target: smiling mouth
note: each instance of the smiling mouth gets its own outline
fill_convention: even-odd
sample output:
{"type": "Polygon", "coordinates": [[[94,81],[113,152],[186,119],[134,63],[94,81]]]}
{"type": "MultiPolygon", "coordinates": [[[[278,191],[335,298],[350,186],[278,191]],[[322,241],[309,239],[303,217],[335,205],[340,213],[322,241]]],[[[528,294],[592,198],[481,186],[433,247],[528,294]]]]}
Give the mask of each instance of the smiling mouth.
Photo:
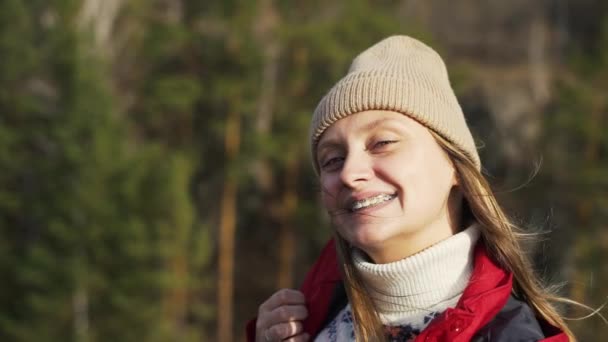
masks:
{"type": "Polygon", "coordinates": [[[352,202],[351,206],[349,208],[351,212],[355,212],[359,211],[376,206],[389,201],[397,197],[397,194],[391,194],[393,195],[386,194],[383,194],[352,202]]]}

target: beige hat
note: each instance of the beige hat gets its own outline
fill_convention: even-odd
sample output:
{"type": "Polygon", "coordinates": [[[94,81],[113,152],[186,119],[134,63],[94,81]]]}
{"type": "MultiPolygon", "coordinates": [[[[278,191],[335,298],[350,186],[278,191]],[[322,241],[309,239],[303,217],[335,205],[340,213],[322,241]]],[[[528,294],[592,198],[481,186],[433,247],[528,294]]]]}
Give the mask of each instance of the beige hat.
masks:
{"type": "Polygon", "coordinates": [[[319,167],[316,157],[316,147],[323,132],[335,122],[349,115],[368,110],[389,110],[399,112],[409,116],[431,129],[458,147],[480,168],[480,161],[473,138],[465,120],[463,112],[450,85],[447,70],[441,57],[432,49],[420,41],[407,36],[392,36],[381,41],[363,52],[354,59],[346,76],[339,81],[324,97],[315,110],[310,129],[310,137],[311,149],[315,171],[319,174],[319,167]]]}

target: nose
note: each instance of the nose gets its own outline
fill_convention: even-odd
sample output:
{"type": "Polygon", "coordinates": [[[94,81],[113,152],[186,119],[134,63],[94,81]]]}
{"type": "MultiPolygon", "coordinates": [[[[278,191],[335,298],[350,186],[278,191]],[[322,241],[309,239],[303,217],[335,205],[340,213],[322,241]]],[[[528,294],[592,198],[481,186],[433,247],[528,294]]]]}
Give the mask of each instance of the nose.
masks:
{"type": "Polygon", "coordinates": [[[356,151],[350,151],[343,163],[342,168],[340,171],[340,181],[346,186],[350,188],[354,188],[367,181],[371,178],[373,171],[370,158],[365,153],[356,151]]]}

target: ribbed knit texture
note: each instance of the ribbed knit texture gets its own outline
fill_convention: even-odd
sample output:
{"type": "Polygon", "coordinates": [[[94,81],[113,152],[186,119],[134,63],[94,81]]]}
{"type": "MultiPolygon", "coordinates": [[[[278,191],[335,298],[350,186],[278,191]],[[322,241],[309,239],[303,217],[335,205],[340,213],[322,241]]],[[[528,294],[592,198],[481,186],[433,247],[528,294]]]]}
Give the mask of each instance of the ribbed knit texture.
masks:
{"type": "MultiPolygon", "coordinates": [[[[355,265],[367,285],[372,288],[372,297],[379,312],[381,321],[387,326],[400,326],[415,334],[423,330],[434,317],[450,307],[455,307],[467,284],[472,273],[474,247],[480,235],[478,227],[474,225],[416,254],[396,262],[385,264],[375,264],[368,262],[362,253],[355,251],[353,256],[355,265]]],[[[316,341],[350,341],[354,334],[354,330],[350,305],[347,305],[319,335],[316,341]]]]}
{"type": "Polygon", "coordinates": [[[472,271],[474,246],[479,236],[479,231],[475,225],[418,253],[402,260],[386,264],[376,264],[366,261],[364,255],[360,252],[355,252],[353,256],[355,265],[372,294],[374,301],[384,323],[398,323],[411,316],[423,316],[435,310],[434,308],[448,301],[456,302],[468,283],[472,271]]]}
{"type": "Polygon", "coordinates": [[[314,113],[310,129],[310,139],[313,164],[318,174],[319,168],[316,157],[316,147],[322,133],[335,122],[349,115],[368,110],[389,110],[402,113],[415,119],[457,146],[480,168],[480,162],[474,141],[461,108],[451,87],[446,67],[440,56],[431,48],[419,41],[407,36],[392,36],[381,41],[360,54],[354,59],[348,72],[325,96],[318,105],[314,113]]]}

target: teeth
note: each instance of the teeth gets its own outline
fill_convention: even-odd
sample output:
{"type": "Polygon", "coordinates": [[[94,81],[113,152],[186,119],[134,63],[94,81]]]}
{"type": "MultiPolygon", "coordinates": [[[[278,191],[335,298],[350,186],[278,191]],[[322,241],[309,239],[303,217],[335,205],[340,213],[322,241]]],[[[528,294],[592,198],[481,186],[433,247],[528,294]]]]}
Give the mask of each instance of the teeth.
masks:
{"type": "Polygon", "coordinates": [[[354,211],[362,209],[371,206],[376,205],[389,200],[393,199],[396,195],[391,195],[383,194],[376,196],[353,202],[352,209],[354,211]]]}

